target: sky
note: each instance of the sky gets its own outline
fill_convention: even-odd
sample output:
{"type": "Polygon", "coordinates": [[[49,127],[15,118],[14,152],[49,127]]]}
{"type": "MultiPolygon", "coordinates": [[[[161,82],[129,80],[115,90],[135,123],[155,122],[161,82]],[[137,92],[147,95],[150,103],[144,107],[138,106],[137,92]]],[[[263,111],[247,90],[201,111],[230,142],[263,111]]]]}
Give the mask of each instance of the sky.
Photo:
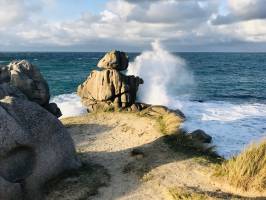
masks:
{"type": "Polygon", "coordinates": [[[117,49],[130,52],[139,52],[150,48],[151,41],[160,40],[163,45],[171,51],[184,52],[188,51],[193,52],[201,51],[206,52],[266,52],[266,0],[0,0],[0,51],[92,51],[96,52],[117,49]]]}

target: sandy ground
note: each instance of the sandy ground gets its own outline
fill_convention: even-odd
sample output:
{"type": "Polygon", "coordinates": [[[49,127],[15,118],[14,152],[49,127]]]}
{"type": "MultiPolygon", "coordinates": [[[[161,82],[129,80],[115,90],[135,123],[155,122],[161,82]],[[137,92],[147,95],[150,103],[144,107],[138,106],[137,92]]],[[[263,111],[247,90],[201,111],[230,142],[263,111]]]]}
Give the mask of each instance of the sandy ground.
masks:
{"type": "MultiPolygon", "coordinates": [[[[222,187],[211,178],[212,173],[211,168],[205,161],[197,157],[189,156],[179,152],[173,152],[164,141],[164,137],[160,132],[156,120],[148,117],[141,117],[136,114],[122,113],[99,113],[97,114],[89,114],[84,116],[62,119],[63,123],[67,126],[77,146],[78,152],[82,153],[84,159],[90,163],[94,163],[103,166],[108,172],[110,176],[110,180],[105,187],[100,187],[96,195],[88,197],[87,199],[102,200],[111,200],[115,199],[124,200],[149,200],[174,199],[169,191],[174,188],[184,188],[190,191],[208,195],[212,199],[239,199],[241,196],[229,194],[232,190],[227,187],[222,187]]],[[[242,198],[245,199],[257,199],[255,198],[242,198]]]]}

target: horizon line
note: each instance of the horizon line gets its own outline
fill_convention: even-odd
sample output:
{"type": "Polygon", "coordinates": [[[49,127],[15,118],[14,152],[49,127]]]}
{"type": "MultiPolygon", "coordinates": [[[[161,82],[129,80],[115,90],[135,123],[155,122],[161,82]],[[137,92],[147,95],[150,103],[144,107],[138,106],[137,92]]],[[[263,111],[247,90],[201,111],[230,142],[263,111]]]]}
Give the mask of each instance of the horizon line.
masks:
{"type": "MultiPolygon", "coordinates": [[[[0,55],[2,53],[105,53],[110,51],[110,50],[108,51],[0,51],[0,55]]],[[[171,53],[266,53],[266,51],[168,51],[171,53]]],[[[146,51],[150,51],[148,50],[145,50],[141,51],[125,51],[123,52],[130,53],[134,53],[138,54],[143,52],[146,51]]]]}

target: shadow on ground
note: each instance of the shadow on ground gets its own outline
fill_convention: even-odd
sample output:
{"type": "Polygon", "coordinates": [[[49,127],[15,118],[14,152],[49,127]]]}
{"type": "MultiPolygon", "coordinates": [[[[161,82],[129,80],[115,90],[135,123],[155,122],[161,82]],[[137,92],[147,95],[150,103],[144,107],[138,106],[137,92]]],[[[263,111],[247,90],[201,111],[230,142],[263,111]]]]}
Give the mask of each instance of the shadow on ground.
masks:
{"type": "MultiPolygon", "coordinates": [[[[153,169],[165,164],[174,162],[183,161],[188,159],[202,157],[202,154],[196,152],[180,151],[180,148],[169,148],[169,136],[163,136],[151,142],[137,147],[114,152],[93,152],[89,151],[80,153],[79,155],[81,159],[85,164],[81,169],[76,172],[73,172],[62,177],[51,183],[51,184],[48,188],[48,200],[64,200],[68,199],[75,200],[91,199],[91,197],[97,193],[99,187],[108,186],[112,178],[104,167],[97,164],[90,164],[94,162],[93,158],[97,157],[106,158],[112,158],[112,160],[117,161],[121,158],[125,158],[126,162],[118,170],[126,176],[137,176],[141,180],[144,176],[146,174],[153,169]]],[[[74,130],[80,132],[80,135],[85,135],[82,141],[87,140],[86,144],[78,145],[78,149],[90,144],[93,140],[96,134],[100,134],[104,132],[109,131],[114,127],[96,124],[72,124],[67,126],[70,132],[74,130]],[[84,133],[84,129],[88,131],[88,133],[84,133]]],[[[218,199],[248,199],[253,200],[257,199],[259,200],[266,199],[265,197],[249,198],[219,191],[202,191],[198,188],[191,187],[190,190],[199,193],[203,193],[218,199]]],[[[113,193],[111,199],[119,199],[117,198],[127,195],[123,192],[119,193],[113,193]]],[[[137,183],[126,192],[134,191],[138,187],[137,183]]],[[[174,144],[172,142],[170,146],[174,144]]]]}

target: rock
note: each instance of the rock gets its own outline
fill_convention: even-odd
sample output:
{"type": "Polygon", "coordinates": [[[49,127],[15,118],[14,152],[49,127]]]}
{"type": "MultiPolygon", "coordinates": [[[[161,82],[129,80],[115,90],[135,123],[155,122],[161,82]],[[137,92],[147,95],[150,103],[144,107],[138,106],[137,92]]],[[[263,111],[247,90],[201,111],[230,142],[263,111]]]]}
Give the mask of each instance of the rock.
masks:
{"type": "Polygon", "coordinates": [[[44,105],[48,103],[50,98],[49,90],[47,82],[45,81],[37,67],[36,67],[27,61],[26,60],[22,60],[20,61],[15,61],[11,62],[8,66],[10,73],[10,84],[11,84],[16,87],[26,95],[29,99],[30,100],[36,102],[40,105],[44,105]]]}
{"type": "Polygon", "coordinates": [[[0,66],[0,84],[7,83],[11,86],[16,88],[20,90],[30,101],[33,101],[44,107],[56,116],[59,117],[62,115],[60,110],[54,103],[51,105],[49,104],[50,96],[48,84],[41,74],[38,68],[25,60],[15,61],[11,62],[8,66],[0,66]]]}
{"type": "Polygon", "coordinates": [[[22,188],[23,198],[18,197],[15,199],[37,200],[43,199],[42,189],[46,182],[56,177],[65,171],[75,169],[79,167],[80,163],[77,159],[74,146],[73,141],[66,129],[57,118],[39,105],[26,99],[7,96],[0,100],[0,119],[1,123],[0,130],[0,197],[5,196],[5,199],[13,199],[12,192],[9,194],[2,191],[6,191],[6,186],[10,185],[15,192],[20,193],[17,184],[22,188]]]}
{"type": "Polygon", "coordinates": [[[199,129],[197,130],[196,130],[189,134],[190,135],[192,139],[205,143],[211,143],[212,139],[212,137],[204,132],[204,131],[199,129]]]}
{"type": "Polygon", "coordinates": [[[9,182],[1,177],[0,178],[0,199],[3,200],[22,200],[23,198],[21,187],[19,183],[13,183],[9,182]]]}
{"type": "Polygon", "coordinates": [[[4,98],[6,96],[10,96],[17,97],[21,99],[25,99],[26,100],[27,98],[22,92],[15,87],[11,85],[8,83],[3,83],[1,84],[0,85],[0,99],[4,98]]]}
{"type": "Polygon", "coordinates": [[[6,66],[0,66],[0,83],[5,82],[10,82],[10,72],[8,67],[6,66]]]}
{"type": "Polygon", "coordinates": [[[102,71],[92,71],[86,81],[78,87],[77,92],[81,98],[83,103],[89,110],[94,111],[97,109],[108,109],[108,107],[115,109],[130,107],[134,103],[136,99],[136,95],[139,85],[143,83],[143,81],[141,78],[133,76],[127,76],[121,73],[116,70],[111,69],[107,69],[102,71]]]}
{"type": "Polygon", "coordinates": [[[58,118],[61,116],[62,116],[62,112],[61,111],[58,107],[56,103],[50,103],[46,105],[44,105],[44,108],[54,115],[58,118]]]}
{"type": "Polygon", "coordinates": [[[126,53],[115,50],[110,52],[109,52],[105,54],[105,55],[99,62],[97,66],[100,68],[107,69],[114,69],[120,71],[126,70],[128,66],[129,60],[128,62],[128,58],[126,54],[126,53]]]}

